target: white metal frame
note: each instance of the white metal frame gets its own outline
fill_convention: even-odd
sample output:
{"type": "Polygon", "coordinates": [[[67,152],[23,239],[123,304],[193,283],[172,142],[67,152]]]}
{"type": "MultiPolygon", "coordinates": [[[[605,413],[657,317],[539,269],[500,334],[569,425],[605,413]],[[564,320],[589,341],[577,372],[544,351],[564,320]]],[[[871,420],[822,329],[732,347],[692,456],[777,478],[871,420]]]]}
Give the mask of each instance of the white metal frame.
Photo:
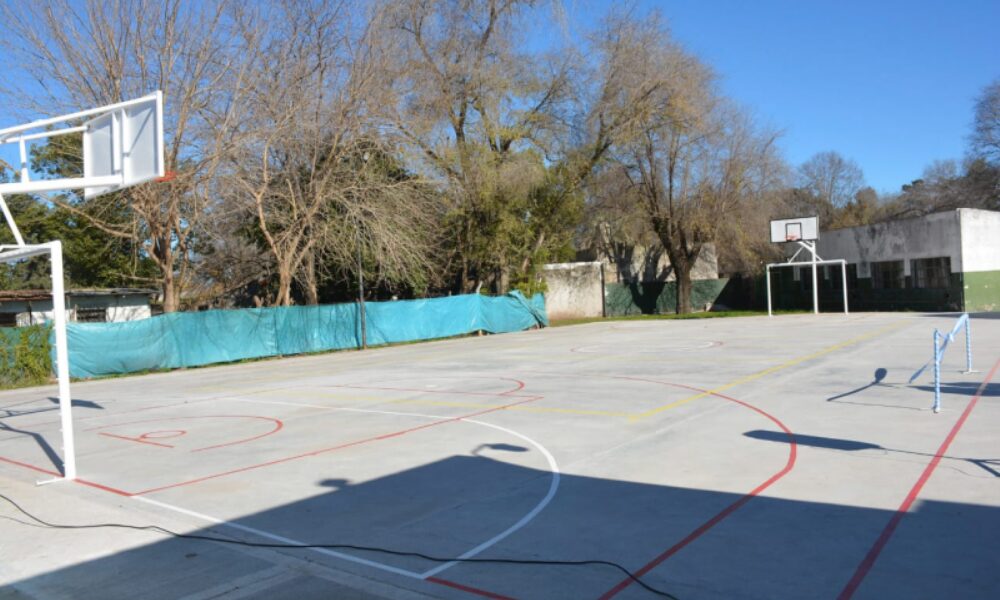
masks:
{"type": "Polygon", "coordinates": [[[819,314],[819,305],[817,265],[840,264],[842,271],[842,280],[844,315],[849,313],[848,304],[846,260],[842,259],[830,260],[822,260],[816,252],[816,241],[795,241],[800,247],[793,256],[783,263],[771,263],[766,266],[767,305],[769,316],[773,316],[772,308],[771,273],[772,268],[812,265],[813,313],[819,314]],[[807,250],[812,258],[808,261],[795,261],[803,250],[807,250]]]}
{"type": "Polygon", "coordinates": [[[163,99],[162,92],[158,91],[145,97],[0,130],[0,144],[18,144],[20,155],[19,181],[0,184],[0,210],[16,241],[16,246],[0,245],[0,263],[13,262],[36,256],[49,255],[51,262],[53,317],[61,429],[63,440],[63,479],[74,480],[77,476],[70,386],[62,244],[58,240],[40,244],[26,244],[4,199],[4,194],[27,194],[84,188],[87,198],[116,190],[164,175],[163,99]],[[84,153],[84,177],[32,181],[29,167],[27,142],[82,132],[86,138],[98,119],[111,114],[110,152],[112,165],[97,164],[98,170],[106,168],[111,174],[94,175],[95,166],[84,153]],[[152,168],[145,169],[139,178],[130,168],[130,156],[138,139],[131,137],[139,132],[127,131],[131,109],[138,110],[155,102],[153,113],[155,130],[150,138],[155,145],[152,168]],[[72,123],[88,117],[95,117],[82,126],[72,125],[52,130],[53,125],[72,123]]]}
{"type": "MultiPolygon", "coordinates": [[[[18,144],[20,157],[19,181],[0,184],[0,194],[38,193],[81,188],[87,190],[87,197],[98,195],[91,190],[98,190],[102,193],[115,191],[135,182],[131,181],[127,171],[118,159],[111,175],[86,175],[82,177],[47,180],[31,180],[28,157],[28,146],[26,142],[77,133],[87,133],[93,120],[81,126],[72,126],[55,129],[46,129],[58,124],[75,122],[88,117],[97,117],[109,114],[116,114],[114,121],[117,125],[112,140],[115,156],[127,156],[130,151],[124,143],[129,132],[124,131],[125,115],[128,110],[154,101],[157,107],[156,114],[156,171],[151,178],[165,176],[164,168],[162,92],[158,91],[144,97],[93,109],[86,110],[58,117],[39,120],[26,124],[0,130],[0,144],[18,144]]],[[[85,174],[88,168],[85,164],[85,174]]]]}
{"type": "Polygon", "coordinates": [[[968,313],[963,313],[956,322],[950,333],[944,334],[935,328],[933,334],[934,347],[932,360],[917,370],[907,382],[911,384],[933,363],[934,387],[934,401],[932,407],[933,413],[941,413],[941,394],[940,390],[941,380],[941,366],[945,351],[949,344],[964,327],[965,333],[966,369],[963,374],[979,373],[973,367],[971,332],[970,318],[968,313]]]}
{"type": "Polygon", "coordinates": [[[66,316],[62,250],[61,241],[54,241],[42,244],[28,245],[24,243],[3,199],[0,194],[0,202],[4,215],[19,243],[15,246],[0,246],[0,262],[5,263],[42,255],[49,255],[51,260],[51,269],[53,308],[53,322],[56,350],[56,366],[61,425],[63,441],[63,477],[69,480],[76,479],[76,468],[73,426],[71,411],[71,400],[66,327],[66,316]]]}

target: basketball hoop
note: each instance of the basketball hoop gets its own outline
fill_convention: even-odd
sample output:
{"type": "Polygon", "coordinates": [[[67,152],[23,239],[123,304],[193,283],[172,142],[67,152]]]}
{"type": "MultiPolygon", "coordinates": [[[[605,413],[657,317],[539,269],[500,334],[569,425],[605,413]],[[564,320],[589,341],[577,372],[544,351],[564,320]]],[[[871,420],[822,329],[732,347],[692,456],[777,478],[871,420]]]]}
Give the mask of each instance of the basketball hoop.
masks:
{"type": "Polygon", "coordinates": [[[164,175],[154,180],[158,183],[163,183],[173,181],[177,176],[177,171],[166,171],[164,175]]]}
{"type": "Polygon", "coordinates": [[[18,181],[0,183],[0,212],[11,231],[16,245],[0,245],[0,264],[15,262],[34,256],[49,256],[52,287],[52,318],[61,430],[63,438],[62,479],[71,480],[77,478],[73,428],[63,266],[63,246],[58,240],[40,244],[26,244],[4,198],[5,194],[29,194],[82,189],[84,197],[88,199],[150,181],[170,181],[176,173],[164,173],[163,94],[158,91],[145,97],[7,128],[0,129],[0,146],[15,145],[19,148],[20,166],[18,181]],[[29,142],[81,133],[82,143],[82,173],[55,179],[32,179],[28,154],[29,142]]]}

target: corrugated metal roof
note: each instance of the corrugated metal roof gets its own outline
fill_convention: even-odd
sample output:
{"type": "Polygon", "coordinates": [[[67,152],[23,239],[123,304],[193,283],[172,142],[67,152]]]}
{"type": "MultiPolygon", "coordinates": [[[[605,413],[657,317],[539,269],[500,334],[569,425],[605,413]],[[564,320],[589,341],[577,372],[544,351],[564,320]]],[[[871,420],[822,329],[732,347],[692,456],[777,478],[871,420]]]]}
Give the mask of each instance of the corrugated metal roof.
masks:
{"type": "MultiPolygon", "coordinates": [[[[67,290],[66,297],[105,297],[139,295],[151,296],[157,293],[155,290],[142,288],[111,288],[103,289],[86,288],[67,290]]],[[[29,289],[25,290],[0,290],[0,302],[25,301],[42,301],[51,300],[51,291],[42,289],[29,289]]]]}

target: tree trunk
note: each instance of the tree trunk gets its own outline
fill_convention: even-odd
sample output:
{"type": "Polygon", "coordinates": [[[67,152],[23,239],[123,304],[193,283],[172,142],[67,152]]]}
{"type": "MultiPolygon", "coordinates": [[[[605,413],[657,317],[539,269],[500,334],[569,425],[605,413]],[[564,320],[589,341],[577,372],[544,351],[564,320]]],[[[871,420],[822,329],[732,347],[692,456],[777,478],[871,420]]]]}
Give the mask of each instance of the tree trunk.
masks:
{"type": "Polygon", "coordinates": [[[176,287],[172,270],[164,269],[162,279],[163,307],[163,313],[170,313],[178,311],[178,300],[176,287]]]}
{"type": "Polygon", "coordinates": [[[302,285],[306,298],[306,304],[311,305],[318,305],[318,288],[314,257],[311,252],[304,260],[303,269],[303,278],[302,285]]]}
{"type": "Polygon", "coordinates": [[[292,281],[292,275],[291,270],[288,266],[279,263],[278,268],[278,277],[279,275],[278,290],[275,299],[274,306],[291,306],[291,300],[290,293],[292,281]]]}
{"type": "Polygon", "coordinates": [[[676,280],[676,314],[687,314],[692,312],[691,300],[692,286],[692,282],[691,277],[692,267],[691,263],[685,260],[680,260],[680,264],[672,265],[676,280]]]}

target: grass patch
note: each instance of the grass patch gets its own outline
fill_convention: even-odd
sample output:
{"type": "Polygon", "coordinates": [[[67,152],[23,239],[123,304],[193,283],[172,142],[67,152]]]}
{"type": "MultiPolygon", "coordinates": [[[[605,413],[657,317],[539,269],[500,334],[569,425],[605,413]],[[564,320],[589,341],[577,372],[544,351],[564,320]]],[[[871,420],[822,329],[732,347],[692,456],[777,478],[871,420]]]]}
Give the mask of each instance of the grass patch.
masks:
{"type": "Polygon", "coordinates": [[[49,339],[51,328],[47,325],[34,325],[18,328],[0,328],[0,389],[9,389],[47,384],[51,379],[52,367],[49,339]]]}
{"type": "MultiPolygon", "coordinates": [[[[683,314],[650,314],[604,317],[596,317],[565,319],[551,322],[549,326],[556,327],[611,321],[635,321],[658,320],[679,320],[736,317],[767,316],[767,311],[718,311],[716,312],[699,312],[683,314]]],[[[773,314],[800,314],[810,312],[803,310],[778,310],[773,314]]]]}

